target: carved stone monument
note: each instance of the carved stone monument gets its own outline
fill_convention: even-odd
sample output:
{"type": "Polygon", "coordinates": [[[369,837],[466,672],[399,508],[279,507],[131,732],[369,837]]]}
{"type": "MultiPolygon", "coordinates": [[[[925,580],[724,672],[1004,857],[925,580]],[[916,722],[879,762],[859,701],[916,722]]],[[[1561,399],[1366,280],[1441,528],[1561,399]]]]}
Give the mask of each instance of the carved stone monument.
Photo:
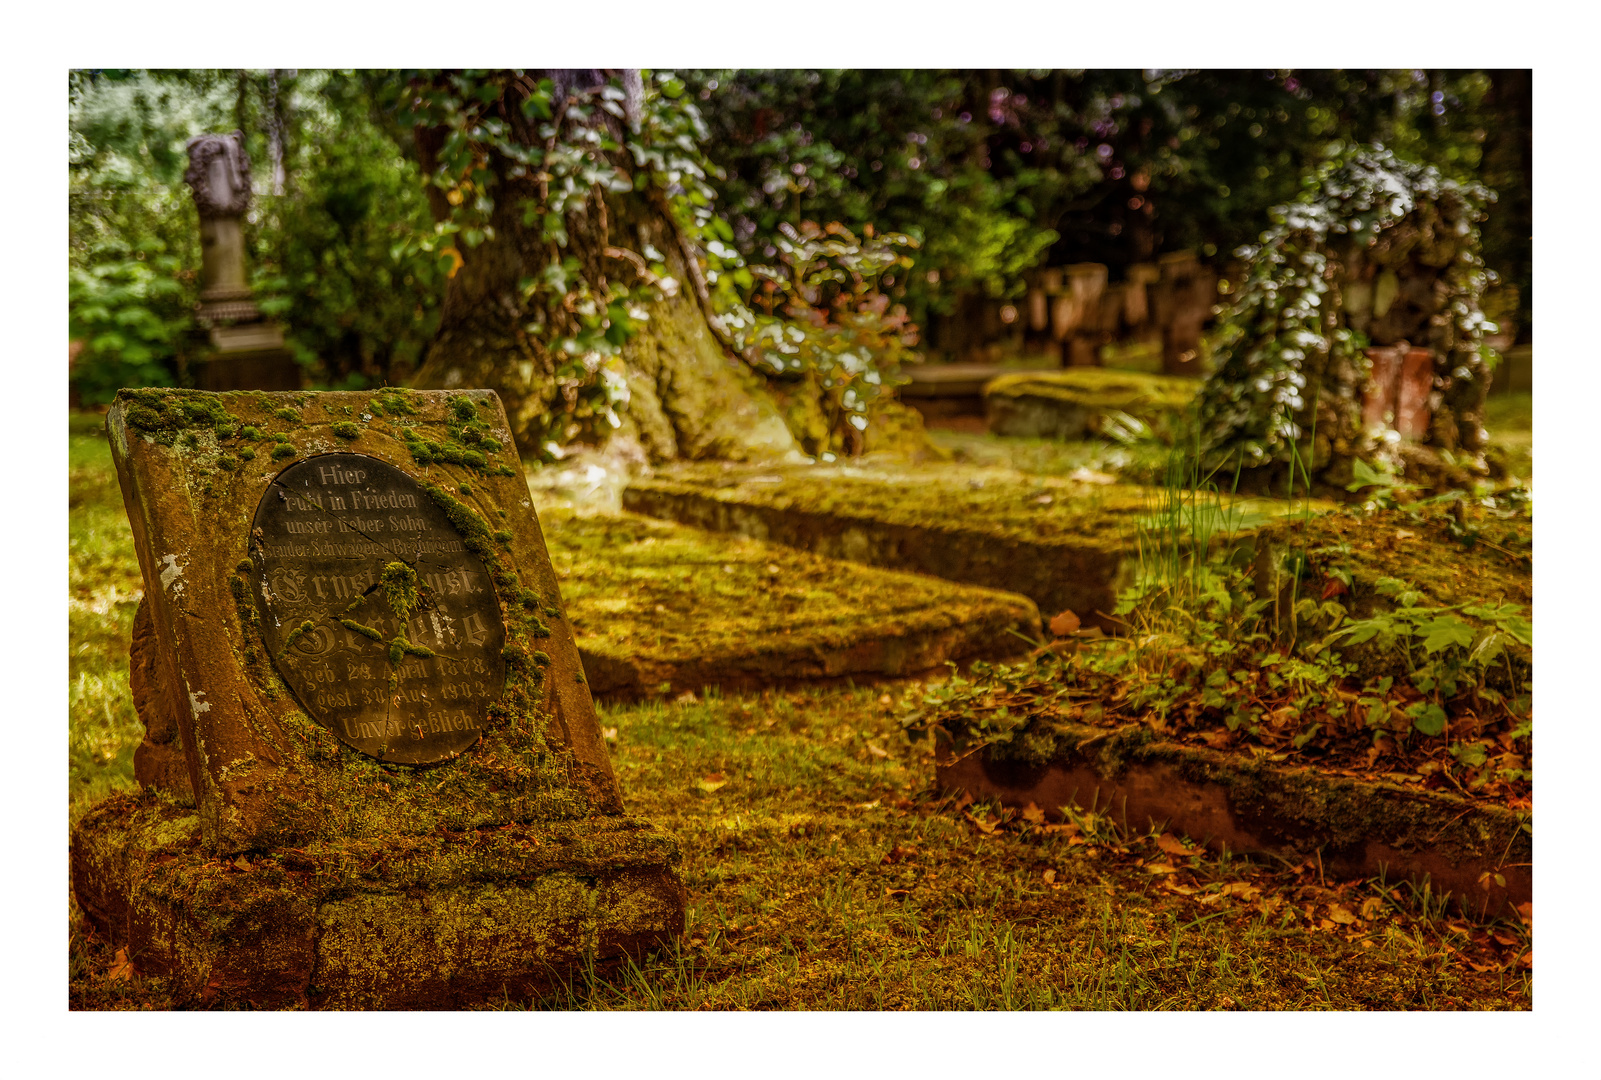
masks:
{"type": "Polygon", "coordinates": [[[196,1004],[344,1008],[447,1007],[530,993],[591,957],[602,967],[681,933],[685,908],[676,841],[624,812],[558,588],[501,405],[490,391],[266,394],[124,389],[107,415],[112,447],[145,583],[130,656],[134,699],[148,734],[134,761],[141,793],[114,795],[87,812],[71,833],[72,888],[84,912],[143,972],[168,975],[196,1004]]]}
{"type": "Polygon", "coordinates": [[[197,366],[194,380],[204,390],[246,389],[290,390],[300,388],[300,371],[284,347],[282,328],[264,318],[253,300],[245,269],[245,251],[241,220],[248,210],[251,194],[250,163],[240,130],[227,134],[204,134],[188,140],[190,163],[185,175],[199,213],[202,251],[201,288],[196,320],[208,333],[214,353],[197,366]]]}

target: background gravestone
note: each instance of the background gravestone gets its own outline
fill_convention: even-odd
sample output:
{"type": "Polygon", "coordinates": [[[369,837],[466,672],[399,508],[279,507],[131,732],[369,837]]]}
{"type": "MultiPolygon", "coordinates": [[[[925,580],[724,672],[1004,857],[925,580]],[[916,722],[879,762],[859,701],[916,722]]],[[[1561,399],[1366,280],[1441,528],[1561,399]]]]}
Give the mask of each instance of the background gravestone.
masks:
{"type": "Polygon", "coordinates": [[[142,794],[113,796],[87,812],[72,834],[73,889],[86,915],[146,973],[168,975],[199,1001],[323,1007],[444,1007],[534,991],[571,963],[633,955],[682,931],[684,900],[675,841],[626,815],[499,399],[485,391],[289,394],[122,390],[107,422],[146,589],[130,657],[134,697],[148,735],[135,760],[142,794]]]}
{"type": "Polygon", "coordinates": [[[242,131],[224,134],[202,134],[187,141],[190,164],[184,175],[199,216],[202,262],[197,322],[206,333],[212,350],[194,369],[197,385],[206,390],[254,389],[291,390],[300,387],[300,371],[285,347],[282,328],[264,317],[255,303],[245,267],[245,241],[242,223],[251,199],[251,174],[242,131]]]}

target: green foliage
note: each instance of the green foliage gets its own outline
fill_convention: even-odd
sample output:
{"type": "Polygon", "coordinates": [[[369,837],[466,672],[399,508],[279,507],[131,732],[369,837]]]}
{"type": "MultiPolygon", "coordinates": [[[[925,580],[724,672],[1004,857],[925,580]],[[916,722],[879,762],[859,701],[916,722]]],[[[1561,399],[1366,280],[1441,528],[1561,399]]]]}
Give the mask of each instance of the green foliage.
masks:
{"type": "MultiPolygon", "coordinates": [[[[298,358],[328,388],[355,389],[403,381],[415,370],[435,332],[451,259],[429,242],[435,230],[415,169],[391,134],[373,119],[361,82],[344,72],[306,72],[284,83],[279,92],[288,100],[285,194],[258,193],[253,269],[263,309],[283,321],[298,358]]],[[[259,169],[265,163],[266,146],[257,144],[251,150],[259,169]]]]}
{"type": "Polygon", "coordinates": [[[1215,460],[1241,459],[1247,466],[1289,461],[1298,454],[1320,469],[1335,455],[1343,459],[1373,452],[1373,442],[1360,428],[1359,403],[1351,398],[1367,380],[1366,339],[1341,319],[1342,291],[1351,264],[1386,236],[1390,256],[1426,249],[1432,265],[1444,265],[1445,296],[1438,299],[1454,324],[1450,342],[1453,377],[1466,381],[1479,366],[1482,335],[1495,327],[1485,321],[1478,302],[1487,280],[1477,253],[1477,227],[1488,192],[1479,185],[1448,180],[1434,167],[1406,162],[1382,147],[1341,149],[1305,178],[1297,200],[1275,208],[1260,242],[1237,252],[1247,263],[1246,274],[1222,320],[1214,347],[1218,368],[1203,388],[1200,410],[1204,451],[1215,460]],[[1322,453],[1297,448],[1320,418],[1326,430],[1322,453]]]}
{"type": "MultiPolygon", "coordinates": [[[[1491,167],[1487,152],[1516,102],[1491,102],[1492,78],[1484,73],[1409,70],[1143,71],[1006,70],[726,70],[693,73],[710,132],[707,151],[727,172],[713,181],[732,225],[734,246],[753,261],[775,254],[780,222],[835,221],[906,233],[923,242],[914,271],[897,279],[894,296],[918,323],[954,310],[961,295],[1015,296],[1023,289],[1023,272],[1047,258],[1054,264],[1097,260],[1118,269],[1165,251],[1190,248],[1209,258],[1255,240],[1266,209],[1294,198],[1300,176],[1316,166],[1332,142],[1382,143],[1413,159],[1435,163],[1452,180],[1493,179],[1493,186],[1521,181],[1515,165],[1491,167]]],[[[1526,257],[1527,214],[1507,218],[1490,263],[1508,273],[1526,257]]]]}
{"type": "Polygon", "coordinates": [[[756,369],[780,384],[782,397],[788,400],[787,420],[806,452],[816,455],[860,452],[863,434],[897,378],[901,363],[920,358],[911,349],[918,337],[902,306],[891,307],[882,282],[911,266],[915,240],[900,234],[858,237],[837,222],[821,228],[808,220],[797,230],[783,223],[779,243],[779,267],[756,265],[746,268],[737,253],[712,241],[720,317],[737,348],[756,369]]]}
{"type": "Polygon", "coordinates": [[[197,217],[183,177],[186,139],[202,132],[244,128],[256,189],[246,227],[247,259],[260,309],[285,324],[287,342],[317,381],[350,389],[402,378],[414,367],[433,334],[448,262],[410,242],[413,235],[433,230],[414,170],[391,137],[370,119],[360,83],[344,72],[166,72],[73,73],[70,83],[69,197],[70,203],[69,334],[82,344],[73,380],[86,402],[107,401],[119,386],[172,385],[184,379],[187,363],[205,351],[204,337],[192,330],[200,257],[197,217]],[[277,131],[286,181],[281,194],[274,192],[270,132],[277,131]]]}
{"type": "Polygon", "coordinates": [[[1459,789],[1475,794],[1525,796],[1532,731],[1528,677],[1533,629],[1525,606],[1503,600],[1427,605],[1424,587],[1391,575],[1374,580],[1359,618],[1335,597],[1350,598],[1355,579],[1348,568],[1324,565],[1329,584],[1320,595],[1300,593],[1315,556],[1352,552],[1349,546],[1285,552],[1287,596],[1260,569],[1262,536],[1237,544],[1240,531],[1258,524],[1222,499],[1212,476],[1198,473],[1197,454],[1174,451],[1163,488],[1137,525],[1138,571],[1114,608],[1127,636],[1104,639],[1097,630],[1042,648],[1022,664],[985,666],[905,703],[903,722],[912,733],[935,728],[957,753],[993,744],[1001,756],[1040,766],[1058,757],[1057,722],[1143,728],[1159,735],[1222,747],[1243,743],[1280,759],[1297,754],[1360,770],[1387,758],[1391,770],[1443,775],[1459,789]]]}
{"type": "Polygon", "coordinates": [[[171,386],[179,376],[180,361],[193,347],[185,338],[197,292],[195,269],[199,264],[199,239],[194,208],[182,183],[183,139],[215,116],[214,102],[165,77],[128,74],[92,78],[74,73],[69,80],[69,338],[78,344],[71,381],[87,404],[108,402],[120,386],[171,386]]]}

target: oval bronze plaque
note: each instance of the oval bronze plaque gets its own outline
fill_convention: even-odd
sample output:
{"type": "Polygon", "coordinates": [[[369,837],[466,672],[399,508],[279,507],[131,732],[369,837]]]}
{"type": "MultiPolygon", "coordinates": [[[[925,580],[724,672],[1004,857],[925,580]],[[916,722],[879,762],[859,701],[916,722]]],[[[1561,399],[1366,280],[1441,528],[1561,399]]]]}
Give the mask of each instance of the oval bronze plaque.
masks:
{"type": "Polygon", "coordinates": [[[361,454],[333,453],[301,460],[278,474],[255,511],[249,548],[255,570],[250,576],[261,614],[261,631],[278,671],[309,715],[354,748],[385,761],[416,764],[438,762],[458,755],[477,739],[487,708],[504,691],[504,626],[491,577],[440,508],[413,479],[386,462],[361,454]]]}

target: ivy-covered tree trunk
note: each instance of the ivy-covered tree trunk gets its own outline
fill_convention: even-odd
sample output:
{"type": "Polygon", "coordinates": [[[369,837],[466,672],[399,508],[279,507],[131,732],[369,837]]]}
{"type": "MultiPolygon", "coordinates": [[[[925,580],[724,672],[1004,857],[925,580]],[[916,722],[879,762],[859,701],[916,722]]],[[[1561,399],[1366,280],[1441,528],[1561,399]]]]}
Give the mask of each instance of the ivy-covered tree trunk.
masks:
{"type": "Polygon", "coordinates": [[[1308,177],[1301,199],[1272,211],[1274,223],[1247,255],[1247,274],[1221,327],[1217,368],[1200,395],[1202,439],[1215,465],[1237,460],[1246,469],[1247,485],[1315,482],[1339,488],[1351,483],[1359,459],[1429,482],[1459,485],[1487,471],[1482,413],[1490,375],[1481,338],[1488,327],[1478,302],[1486,284],[1477,229],[1488,191],[1444,179],[1433,167],[1407,163],[1376,147],[1349,153],[1308,177]],[[1385,353],[1422,358],[1423,367],[1374,363],[1385,353]],[[1409,400],[1426,419],[1411,429],[1400,421],[1409,400]]]}
{"type": "Polygon", "coordinates": [[[674,156],[694,115],[675,114],[672,102],[646,96],[637,71],[563,70],[421,77],[393,90],[413,131],[440,234],[452,242],[441,250],[454,260],[439,330],[413,383],[419,388],[488,387],[501,394],[523,453],[539,453],[549,445],[634,438],[651,460],[783,456],[798,449],[762,381],[732,352],[711,308],[699,255],[674,213],[672,199],[685,193],[682,171],[695,165],[674,156]]]}

